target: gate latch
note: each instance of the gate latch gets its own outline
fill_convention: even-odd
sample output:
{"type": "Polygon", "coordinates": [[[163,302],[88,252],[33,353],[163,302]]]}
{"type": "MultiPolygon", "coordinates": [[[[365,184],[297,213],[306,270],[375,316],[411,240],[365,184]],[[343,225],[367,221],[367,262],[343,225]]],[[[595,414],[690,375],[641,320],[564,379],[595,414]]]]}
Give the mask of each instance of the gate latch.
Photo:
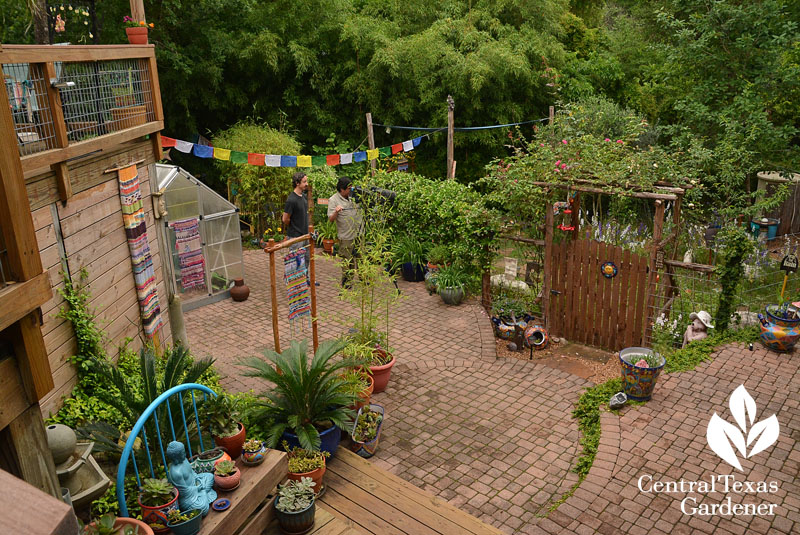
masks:
{"type": "Polygon", "coordinates": [[[553,295],[561,295],[561,293],[563,292],[552,289],[551,288],[550,293],[553,295]]]}

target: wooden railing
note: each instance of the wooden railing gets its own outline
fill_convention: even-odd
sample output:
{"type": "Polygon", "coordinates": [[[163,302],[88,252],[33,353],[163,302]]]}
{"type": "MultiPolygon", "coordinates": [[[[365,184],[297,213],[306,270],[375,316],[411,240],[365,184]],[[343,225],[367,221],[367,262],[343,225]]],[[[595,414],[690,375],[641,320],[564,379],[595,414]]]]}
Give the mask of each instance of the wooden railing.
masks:
{"type": "MultiPolygon", "coordinates": [[[[52,169],[56,174],[60,198],[65,201],[72,195],[66,161],[111,149],[120,144],[158,132],[163,129],[163,115],[154,47],[149,45],[65,46],[1,45],[0,55],[6,91],[14,122],[14,131],[0,134],[15,136],[23,172],[26,178],[52,169]]],[[[155,135],[156,154],[160,156],[160,137],[155,135]]]]}

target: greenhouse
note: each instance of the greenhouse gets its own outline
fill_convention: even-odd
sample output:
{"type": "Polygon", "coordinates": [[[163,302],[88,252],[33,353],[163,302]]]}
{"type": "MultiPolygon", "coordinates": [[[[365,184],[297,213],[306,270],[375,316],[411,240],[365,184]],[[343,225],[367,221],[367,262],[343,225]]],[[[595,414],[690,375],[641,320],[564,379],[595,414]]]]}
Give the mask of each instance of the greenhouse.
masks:
{"type": "Polygon", "coordinates": [[[158,192],[153,194],[159,197],[156,214],[163,222],[159,227],[159,239],[170,252],[172,262],[165,262],[166,276],[171,294],[181,296],[184,309],[190,309],[228,296],[235,279],[244,277],[244,273],[238,209],[232,204],[180,167],[173,165],[156,164],[158,192]]]}

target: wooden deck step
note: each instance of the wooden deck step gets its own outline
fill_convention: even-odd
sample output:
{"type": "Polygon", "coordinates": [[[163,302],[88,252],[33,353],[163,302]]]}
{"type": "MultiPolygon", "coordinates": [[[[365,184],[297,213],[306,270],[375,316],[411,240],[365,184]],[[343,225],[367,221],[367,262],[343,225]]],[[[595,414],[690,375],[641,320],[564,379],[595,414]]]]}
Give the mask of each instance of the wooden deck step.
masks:
{"type": "Polygon", "coordinates": [[[317,517],[321,509],[326,510],[338,519],[366,534],[385,535],[413,534],[468,535],[502,535],[501,531],[460,510],[447,502],[424,491],[402,479],[376,466],[341,446],[337,452],[335,458],[328,463],[325,479],[326,491],[318,503],[317,517]]]}

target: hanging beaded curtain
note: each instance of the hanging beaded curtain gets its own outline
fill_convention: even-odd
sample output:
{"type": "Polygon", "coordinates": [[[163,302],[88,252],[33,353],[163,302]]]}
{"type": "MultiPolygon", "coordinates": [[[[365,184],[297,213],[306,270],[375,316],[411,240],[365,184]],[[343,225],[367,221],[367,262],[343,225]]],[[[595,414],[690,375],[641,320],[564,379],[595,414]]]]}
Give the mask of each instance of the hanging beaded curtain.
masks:
{"type": "Polygon", "coordinates": [[[304,331],[307,319],[310,324],[311,315],[310,298],[310,289],[308,281],[308,266],[306,260],[306,248],[302,247],[289,252],[284,258],[284,278],[287,289],[287,299],[289,310],[290,329],[294,338],[295,326],[299,324],[300,329],[304,331]]]}

